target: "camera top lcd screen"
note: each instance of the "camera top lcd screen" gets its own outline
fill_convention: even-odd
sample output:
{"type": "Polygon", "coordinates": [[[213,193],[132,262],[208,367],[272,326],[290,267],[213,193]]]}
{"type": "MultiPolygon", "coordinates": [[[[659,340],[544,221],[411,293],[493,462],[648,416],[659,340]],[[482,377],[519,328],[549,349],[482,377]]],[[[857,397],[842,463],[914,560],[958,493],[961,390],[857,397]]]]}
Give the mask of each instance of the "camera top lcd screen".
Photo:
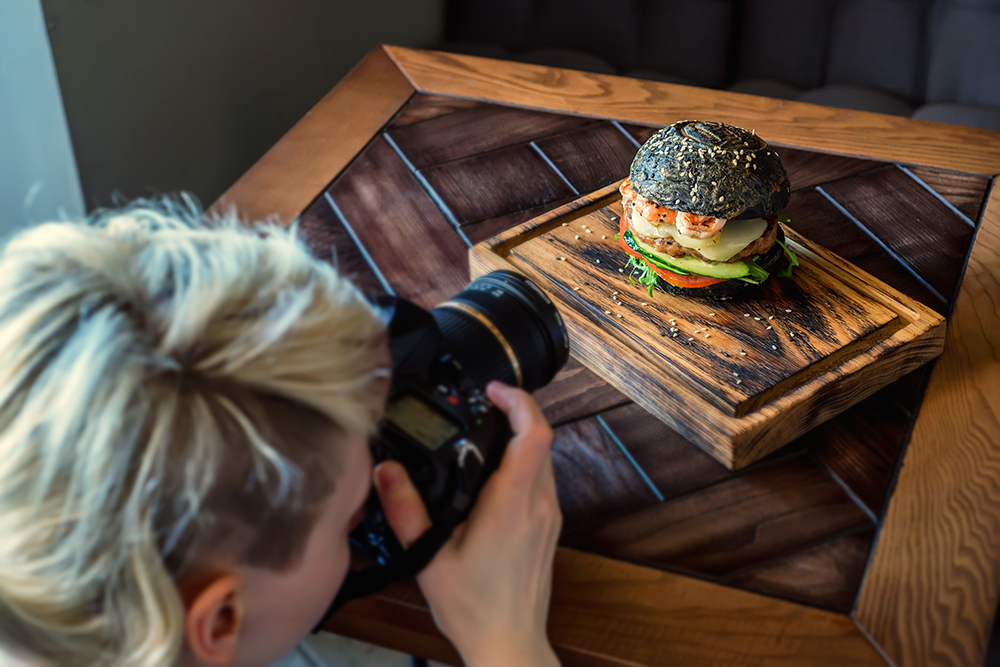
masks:
{"type": "Polygon", "coordinates": [[[414,438],[429,450],[434,451],[438,449],[460,431],[460,427],[447,418],[434,408],[413,394],[406,393],[390,402],[388,406],[386,416],[388,420],[405,433],[414,438]]]}

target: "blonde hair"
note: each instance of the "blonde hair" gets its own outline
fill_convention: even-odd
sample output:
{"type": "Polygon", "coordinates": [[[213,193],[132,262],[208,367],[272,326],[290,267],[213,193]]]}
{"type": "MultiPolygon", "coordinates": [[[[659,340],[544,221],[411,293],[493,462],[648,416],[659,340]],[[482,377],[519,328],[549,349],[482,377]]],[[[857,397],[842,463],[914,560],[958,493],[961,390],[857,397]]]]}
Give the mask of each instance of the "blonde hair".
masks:
{"type": "Polygon", "coordinates": [[[313,526],[316,503],[330,493],[337,457],[331,431],[369,435],[382,412],[376,380],[387,373],[378,344],[383,328],[374,310],[348,281],[310,255],[292,231],[269,225],[243,226],[233,216],[205,221],[189,201],[144,202],[79,223],[45,223],[10,240],[0,258],[0,645],[61,665],[171,665],[182,643],[184,611],[173,580],[196,555],[229,558],[278,570],[292,565],[313,526]]]}

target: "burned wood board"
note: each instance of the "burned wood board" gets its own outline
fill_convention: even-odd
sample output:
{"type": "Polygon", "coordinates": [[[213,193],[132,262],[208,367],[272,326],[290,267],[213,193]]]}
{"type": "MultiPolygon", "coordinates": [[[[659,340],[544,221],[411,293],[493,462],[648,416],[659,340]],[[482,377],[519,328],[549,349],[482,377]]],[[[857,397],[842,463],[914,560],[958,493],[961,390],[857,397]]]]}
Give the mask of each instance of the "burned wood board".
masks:
{"type": "Polygon", "coordinates": [[[572,354],[579,361],[731,469],[740,468],[769,453],[941,353],[946,323],[940,315],[794,232],[794,220],[785,227],[788,243],[802,262],[790,278],[773,277],[738,300],[718,301],[685,298],[634,284],[625,267],[628,259],[615,238],[622,209],[614,184],[474,246],[469,254],[473,278],[496,269],[514,269],[531,278],[554,299],[570,329],[572,354]]]}

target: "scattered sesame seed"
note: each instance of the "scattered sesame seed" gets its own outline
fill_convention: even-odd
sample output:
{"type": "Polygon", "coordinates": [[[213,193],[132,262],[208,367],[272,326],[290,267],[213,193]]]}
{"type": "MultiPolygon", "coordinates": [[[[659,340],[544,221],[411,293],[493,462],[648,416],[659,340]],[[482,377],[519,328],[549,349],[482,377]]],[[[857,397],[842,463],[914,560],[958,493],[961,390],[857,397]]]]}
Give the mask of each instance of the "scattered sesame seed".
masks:
{"type": "Polygon", "coordinates": [[[736,383],[738,385],[742,384],[742,382],[739,378],[738,380],[737,378],[736,383]]]}
{"type": "Polygon", "coordinates": [[[672,338],[676,338],[678,334],[677,333],[673,333],[672,336],[672,338]]]}
{"type": "Polygon", "coordinates": [[[623,273],[624,272],[623,269],[619,268],[618,271],[619,273],[623,273]]]}
{"type": "Polygon", "coordinates": [[[755,164],[753,164],[753,169],[755,170],[757,169],[757,165],[755,164]]]}
{"type": "Polygon", "coordinates": [[[561,226],[568,226],[569,224],[570,223],[561,223],[561,226]]]}
{"type": "Polygon", "coordinates": [[[748,313],[746,313],[742,316],[746,317],[750,317],[750,314],[748,313]]]}
{"type": "Polygon", "coordinates": [[[575,235],[575,239],[579,239],[581,238],[580,235],[575,235]]]}
{"type": "Polygon", "coordinates": [[[724,201],[724,197],[722,196],[720,196],[718,200],[719,202],[723,202],[724,201]]]}
{"type": "Polygon", "coordinates": [[[582,288],[578,287],[574,287],[573,290],[575,292],[580,290],[582,288]]]}
{"type": "Polygon", "coordinates": [[[708,314],[710,315],[708,316],[712,316],[712,317],[716,316],[716,313],[712,312],[708,314]]]}
{"type": "Polygon", "coordinates": [[[643,306],[647,306],[648,304],[646,302],[642,302],[641,305],[643,306]]]}
{"type": "Polygon", "coordinates": [[[722,353],[724,357],[728,358],[731,356],[727,353],[724,352],[722,353]]]}
{"type": "Polygon", "coordinates": [[[790,338],[794,338],[795,336],[794,332],[793,332],[789,334],[790,338]]]}
{"type": "Polygon", "coordinates": [[[595,260],[597,264],[600,264],[601,263],[600,259],[596,259],[598,260],[595,260]]]}
{"type": "Polygon", "coordinates": [[[586,233],[591,234],[592,232],[589,228],[588,230],[587,228],[586,233]]]}
{"type": "Polygon", "coordinates": [[[738,160],[734,159],[732,162],[733,165],[736,166],[738,165],[738,160]]]}
{"type": "Polygon", "coordinates": [[[766,328],[766,330],[772,330],[772,328],[769,324],[766,328]]]}
{"type": "Polygon", "coordinates": [[[588,225],[584,224],[580,226],[585,229],[588,228],[588,225]]]}
{"type": "Polygon", "coordinates": [[[738,377],[738,373],[736,372],[732,372],[733,376],[734,376],[738,377]]]}
{"type": "Polygon", "coordinates": [[[710,338],[710,334],[706,334],[705,333],[704,338],[710,338]]]}
{"type": "Polygon", "coordinates": [[[768,319],[769,321],[774,319],[774,318],[773,314],[772,316],[769,316],[768,319]]]}
{"type": "Polygon", "coordinates": [[[619,293],[619,291],[613,291],[612,293],[613,297],[614,295],[618,295],[619,293]]]}
{"type": "Polygon", "coordinates": [[[752,318],[756,321],[760,321],[760,319],[762,318],[754,316],[756,317],[752,318]]]}
{"type": "Polygon", "coordinates": [[[607,236],[606,235],[602,235],[602,239],[607,239],[607,236]]]}
{"type": "Polygon", "coordinates": [[[688,340],[688,342],[690,342],[694,340],[694,338],[693,337],[689,337],[688,340]]]}
{"type": "Polygon", "coordinates": [[[714,186],[718,185],[717,184],[717,182],[715,181],[711,181],[711,184],[714,186]]]}
{"type": "Polygon", "coordinates": [[[777,350],[777,347],[774,345],[771,346],[773,350],[777,350]]]}
{"type": "Polygon", "coordinates": [[[611,313],[612,312],[608,310],[604,310],[604,312],[605,314],[610,315],[611,313]]]}
{"type": "Polygon", "coordinates": [[[559,261],[565,261],[565,257],[556,257],[556,260],[559,261]]]}
{"type": "Polygon", "coordinates": [[[617,314],[615,315],[619,318],[622,318],[622,315],[621,314],[617,314]]]}
{"type": "Polygon", "coordinates": [[[746,356],[746,352],[744,350],[740,350],[740,355],[742,356],[746,356]]]}
{"type": "Polygon", "coordinates": [[[786,313],[790,313],[793,311],[790,309],[786,309],[785,311],[786,313]]]}

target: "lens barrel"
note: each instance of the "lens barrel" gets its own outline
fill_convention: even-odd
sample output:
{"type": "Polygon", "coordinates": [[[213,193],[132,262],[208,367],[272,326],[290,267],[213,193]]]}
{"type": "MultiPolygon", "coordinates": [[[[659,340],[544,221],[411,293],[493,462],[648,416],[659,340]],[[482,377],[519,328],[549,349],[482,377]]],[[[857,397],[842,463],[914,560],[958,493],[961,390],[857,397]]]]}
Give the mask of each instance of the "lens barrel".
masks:
{"type": "Polygon", "coordinates": [[[473,281],[466,289],[430,311],[437,323],[443,338],[442,349],[449,350],[480,387],[495,379],[532,392],[547,384],[569,359],[569,338],[564,322],[550,299],[530,280],[512,271],[496,271],[473,281]]]}

